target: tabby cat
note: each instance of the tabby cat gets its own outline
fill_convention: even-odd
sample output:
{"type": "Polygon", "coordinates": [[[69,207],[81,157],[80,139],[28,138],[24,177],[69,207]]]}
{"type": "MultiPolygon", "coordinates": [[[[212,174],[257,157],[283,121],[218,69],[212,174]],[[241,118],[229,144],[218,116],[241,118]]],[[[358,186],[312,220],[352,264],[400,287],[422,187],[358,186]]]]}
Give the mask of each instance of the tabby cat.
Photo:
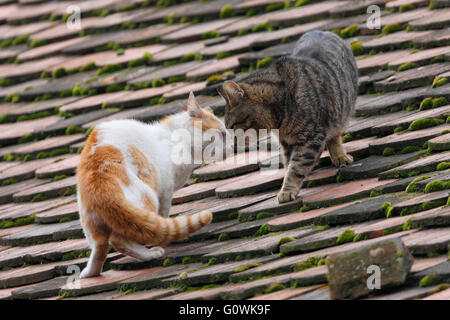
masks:
{"type": "Polygon", "coordinates": [[[355,60],[352,52],[344,41],[333,32],[311,31],[303,35],[297,42],[291,55],[278,58],[268,68],[251,73],[236,82],[226,80],[218,91],[226,99],[225,118],[226,127],[232,129],[279,129],[279,138],[283,156],[283,160],[286,171],[281,190],[277,196],[280,203],[295,200],[304,179],[310,172],[318,160],[325,146],[329,151],[332,163],[338,167],[353,163],[352,157],[346,153],[342,145],[341,135],[354,108],[358,85],[358,74],[355,60]]]}
{"type": "MultiPolygon", "coordinates": [[[[119,252],[145,261],[162,257],[165,250],[159,246],[185,238],[209,223],[212,218],[211,212],[206,211],[192,215],[168,218],[174,190],[181,188],[192,173],[194,163],[174,163],[172,150],[177,147],[171,138],[176,130],[182,130],[191,136],[209,130],[226,139],[227,131],[224,125],[212,112],[200,107],[191,92],[188,102],[187,112],[183,112],[167,117],[159,122],[147,124],[134,120],[113,120],[99,124],[92,132],[86,142],[77,171],[77,195],[82,226],[92,251],[87,266],[81,273],[80,278],[96,276],[100,274],[107,255],[110,244],[119,252]],[[149,250],[145,245],[155,246],[149,250]]],[[[185,139],[186,148],[191,150],[194,139],[185,139]]],[[[201,149],[209,144],[203,143],[201,149]]]]}

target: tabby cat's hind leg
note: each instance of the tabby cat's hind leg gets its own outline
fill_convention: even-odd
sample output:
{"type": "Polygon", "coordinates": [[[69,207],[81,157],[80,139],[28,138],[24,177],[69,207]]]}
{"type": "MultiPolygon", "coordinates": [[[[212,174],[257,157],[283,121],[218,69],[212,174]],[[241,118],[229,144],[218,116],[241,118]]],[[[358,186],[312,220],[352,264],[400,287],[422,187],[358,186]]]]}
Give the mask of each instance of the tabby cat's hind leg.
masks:
{"type": "Polygon", "coordinates": [[[352,164],[353,162],[353,157],[347,154],[342,144],[342,139],[340,134],[330,139],[326,142],[326,145],[330,155],[331,160],[334,166],[339,167],[352,164]]]}
{"type": "Polygon", "coordinates": [[[110,238],[110,243],[117,251],[142,261],[147,261],[159,258],[163,256],[165,252],[162,247],[154,247],[149,249],[142,245],[132,240],[127,239],[116,233],[113,233],[110,238]]]}

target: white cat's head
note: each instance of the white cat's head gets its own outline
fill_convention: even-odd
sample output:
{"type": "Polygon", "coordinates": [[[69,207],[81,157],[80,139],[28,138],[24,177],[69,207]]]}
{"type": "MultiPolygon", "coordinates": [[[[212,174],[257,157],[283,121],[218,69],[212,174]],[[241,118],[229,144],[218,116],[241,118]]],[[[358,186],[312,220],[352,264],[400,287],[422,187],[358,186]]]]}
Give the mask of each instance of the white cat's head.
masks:
{"type": "Polygon", "coordinates": [[[204,161],[213,160],[220,160],[225,159],[226,155],[230,155],[232,151],[231,135],[226,128],[224,123],[213,113],[212,109],[208,107],[202,109],[195,98],[194,94],[191,91],[189,97],[187,104],[187,109],[191,122],[192,127],[199,132],[201,129],[202,135],[202,148],[204,161]]]}

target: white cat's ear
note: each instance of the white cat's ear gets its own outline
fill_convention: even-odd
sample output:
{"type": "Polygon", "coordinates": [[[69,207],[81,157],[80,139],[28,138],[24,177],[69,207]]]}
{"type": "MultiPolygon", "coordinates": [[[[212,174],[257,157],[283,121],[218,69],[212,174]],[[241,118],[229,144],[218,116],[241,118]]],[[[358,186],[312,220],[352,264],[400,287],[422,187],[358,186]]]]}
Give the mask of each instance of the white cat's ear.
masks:
{"type": "Polygon", "coordinates": [[[236,83],[232,81],[225,81],[222,86],[222,89],[225,96],[223,97],[226,99],[232,104],[236,104],[238,102],[243,98],[244,94],[244,90],[236,83]]]}
{"type": "Polygon", "coordinates": [[[187,104],[187,110],[189,114],[191,117],[200,118],[202,117],[202,110],[198,103],[197,102],[194,95],[192,91],[191,91],[189,95],[188,101],[187,104]]]}

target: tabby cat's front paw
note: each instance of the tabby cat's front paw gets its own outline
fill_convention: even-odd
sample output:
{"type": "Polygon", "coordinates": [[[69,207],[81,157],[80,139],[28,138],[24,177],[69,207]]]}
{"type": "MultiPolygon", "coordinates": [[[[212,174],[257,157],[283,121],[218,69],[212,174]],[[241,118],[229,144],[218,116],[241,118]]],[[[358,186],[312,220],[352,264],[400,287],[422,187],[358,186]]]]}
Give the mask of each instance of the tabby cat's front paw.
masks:
{"type": "Polygon", "coordinates": [[[281,190],[278,194],[278,202],[281,203],[288,202],[294,200],[295,200],[296,196],[297,193],[291,190],[281,190]]]}
{"type": "Polygon", "coordinates": [[[353,157],[350,155],[343,153],[345,154],[342,154],[337,157],[331,157],[331,160],[334,166],[339,167],[343,167],[347,165],[349,165],[353,163],[353,157]]]}

